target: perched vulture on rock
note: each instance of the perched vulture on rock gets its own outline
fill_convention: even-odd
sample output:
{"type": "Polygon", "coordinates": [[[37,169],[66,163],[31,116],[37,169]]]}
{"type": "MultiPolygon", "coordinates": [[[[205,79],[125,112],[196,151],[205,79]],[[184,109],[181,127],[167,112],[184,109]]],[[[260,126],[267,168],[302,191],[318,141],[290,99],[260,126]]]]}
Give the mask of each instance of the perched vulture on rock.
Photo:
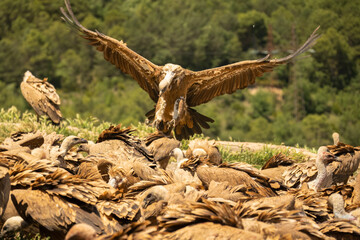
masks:
{"type": "Polygon", "coordinates": [[[51,120],[55,124],[59,124],[62,118],[62,115],[59,108],[60,104],[61,104],[59,95],[57,94],[54,86],[48,82],[46,77],[44,80],[39,79],[32,75],[31,71],[27,71],[24,75],[23,81],[20,85],[21,91],[23,95],[26,100],[33,108],[38,116],[47,115],[51,120]]]}
{"type": "Polygon", "coordinates": [[[105,59],[117,67],[123,72],[132,76],[156,104],[155,108],[150,111],[146,114],[148,118],[158,130],[169,135],[174,128],[176,139],[188,138],[193,134],[202,132],[202,128],[206,129],[210,127],[208,123],[214,120],[199,113],[193,108],[201,104],[207,103],[214,98],[221,95],[234,93],[236,90],[245,88],[255,83],[255,78],[263,75],[263,73],[272,71],[276,66],[287,63],[310,48],[319,36],[315,30],[309,38],[300,48],[290,55],[286,57],[278,59],[270,59],[270,55],[260,59],[243,61],[215,68],[199,71],[192,71],[170,63],[160,66],[153,63],[138,54],[127,47],[125,43],[105,35],[97,31],[91,31],[82,26],[73,13],[71,9],[69,1],[65,0],[66,7],[68,12],[61,8],[63,15],[63,20],[73,28],[80,32],[83,38],[89,40],[90,44],[103,53],[105,59]]]}

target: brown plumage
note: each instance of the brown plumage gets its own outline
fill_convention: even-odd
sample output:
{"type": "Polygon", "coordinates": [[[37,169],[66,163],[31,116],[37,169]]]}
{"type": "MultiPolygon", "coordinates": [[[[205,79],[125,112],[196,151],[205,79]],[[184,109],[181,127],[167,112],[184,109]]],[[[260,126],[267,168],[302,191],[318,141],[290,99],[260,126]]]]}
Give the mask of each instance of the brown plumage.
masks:
{"type": "Polygon", "coordinates": [[[305,182],[309,183],[309,187],[318,190],[322,188],[330,187],[331,185],[337,183],[334,180],[335,173],[334,171],[339,165],[339,161],[337,157],[333,154],[329,152],[327,147],[321,146],[318,150],[317,157],[315,161],[307,161],[309,162],[295,164],[285,171],[283,175],[285,185],[289,187],[299,187],[305,182]]]}
{"type": "Polygon", "coordinates": [[[92,155],[103,156],[113,163],[115,164],[122,161],[137,159],[137,160],[149,163],[149,164],[154,162],[154,158],[152,154],[145,146],[141,139],[132,135],[135,130],[130,128],[122,128],[120,124],[116,126],[111,126],[103,131],[99,136],[96,144],[91,142],[85,145],[80,145],[78,151],[84,151],[92,155]]]}
{"type": "Polygon", "coordinates": [[[325,235],[320,232],[318,226],[312,222],[305,219],[301,219],[301,223],[293,221],[286,221],[282,223],[271,224],[246,218],[245,217],[242,221],[244,229],[245,230],[261,234],[264,239],[282,239],[287,240],[300,239],[304,240],[321,239],[328,239],[325,235]]]}
{"type": "Polygon", "coordinates": [[[232,200],[234,206],[236,202],[237,202],[241,200],[246,200],[250,198],[247,195],[240,191],[238,191],[239,189],[238,187],[229,185],[228,182],[221,182],[211,181],[208,187],[208,190],[206,191],[207,199],[211,201],[222,201],[224,200],[222,199],[229,200],[229,201],[223,201],[228,203],[232,200]]]}
{"type": "Polygon", "coordinates": [[[208,222],[203,223],[199,223],[192,225],[187,226],[176,231],[172,233],[165,235],[165,239],[189,240],[212,239],[219,239],[236,240],[241,239],[256,240],[260,240],[264,239],[262,235],[252,232],[237,228],[216,223],[208,222]]]}
{"type": "Polygon", "coordinates": [[[351,201],[352,204],[360,204],[360,174],[357,174],[356,180],[354,185],[354,189],[352,194],[351,201]]]}
{"type": "Polygon", "coordinates": [[[185,154],[185,157],[189,158],[193,156],[203,156],[207,157],[209,162],[215,165],[218,165],[222,163],[222,157],[218,148],[216,145],[215,139],[210,141],[206,139],[194,139],[189,142],[189,145],[187,150],[185,154]]]}
{"type": "Polygon", "coordinates": [[[100,134],[98,138],[97,143],[100,143],[105,141],[114,139],[119,140],[123,142],[127,145],[133,148],[138,152],[151,161],[153,160],[153,157],[142,144],[142,141],[138,138],[133,136],[132,134],[135,130],[130,127],[125,128],[121,128],[121,124],[116,125],[118,126],[111,126],[107,129],[106,129],[100,134]]]}
{"type": "Polygon", "coordinates": [[[121,221],[133,220],[138,210],[138,205],[131,203],[135,201],[126,202],[125,199],[117,202],[104,198],[104,194],[111,191],[111,187],[103,181],[96,167],[90,163],[83,163],[79,166],[76,176],[61,168],[52,167],[50,161],[44,160],[39,160],[23,167],[15,164],[12,170],[12,178],[13,190],[11,191],[12,201],[18,213],[28,222],[40,225],[43,230],[48,235],[56,236],[62,239],[69,228],[74,224],[83,222],[89,224],[96,229],[97,234],[110,233],[117,231],[121,228],[121,221]]]}
{"type": "Polygon", "coordinates": [[[1,158],[0,161],[0,217],[1,219],[3,215],[7,206],[10,194],[11,187],[10,180],[10,176],[8,172],[9,170],[7,166],[6,162],[1,161],[1,158]]]}
{"type": "Polygon", "coordinates": [[[62,115],[60,111],[60,99],[53,85],[48,82],[47,83],[47,79],[41,80],[32,75],[31,71],[27,71],[24,76],[23,80],[20,86],[22,94],[26,100],[33,108],[38,116],[45,115],[49,117],[54,124],[59,124],[62,118],[62,115]]]}
{"type": "MultiPolygon", "coordinates": [[[[38,131],[36,132],[18,132],[11,134],[9,141],[10,143],[10,139],[12,140],[14,144],[17,144],[22,147],[28,147],[31,149],[33,149],[41,146],[44,142],[44,138],[43,133],[42,133],[38,131]]],[[[8,142],[6,139],[4,142],[8,142]]]]}
{"type": "Polygon", "coordinates": [[[127,161],[120,162],[110,168],[108,173],[109,175],[109,184],[115,188],[122,188],[126,189],[132,185],[142,180],[148,180],[150,181],[154,179],[154,177],[161,174],[160,172],[150,167],[145,163],[135,159],[127,161]]]}
{"type": "Polygon", "coordinates": [[[264,175],[263,172],[254,167],[249,164],[239,162],[235,163],[230,163],[230,164],[225,162],[218,167],[223,168],[231,168],[237,170],[242,171],[246,173],[251,177],[257,181],[259,183],[267,188],[270,188],[275,191],[280,190],[287,190],[287,188],[282,182],[277,180],[275,177],[271,176],[264,175]]]}
{"type": "Polygon", "coordinates": [[[280,153],[278,153],[272,157],[265,163],[261,169],[261,170],[270,169],[268,168],[273,168],[281,166],[288,166],[293,164],[295,162],[292,160],[287,158],[284,154],[280,153]]]}
{"type": "Polygon", "coordinates": [[[148,226],[150,225],[150,221],[141,221],[143,222],[137,221],[139,222],[133,222],[123,227],[122,229],[117,232],[113,234],[104,235],[98,238],[98,240],[125,240],[129,239],[136,240],[151,240],[164,239],[161,237],[163,234],[158,233],[157,228],[153,226],[148,226]]]}
{"type": "MultiPolygon", "coordinates": [[[[168,236],[174,236],[181,237],[180,232],[185,235],[187,231],[184,229],[192,229],[187,226],[194,226],[194,224],[200,224],[207,221],[212,228],[208,228],[198,232],[205,234],[207,232],[211,233],[213,228],[217,225],[217,229],[223,226],[231,227],[233,233],[238,231],[234,229],[241,229],[247,232],[252,232],[261,235],[261,239],[327,239],[319,230],[314,222],[300,215],[298,210],[285,209],[290,204],[286,203],[287,198],[275,208],[270,204],[264,202],[257,205],[251,204],[244,204],[240,202],[233,206],[226,203],[215,202],[202,199],[202,202],[194,203],[186,203],[176,208],[167,208],[163,215],[158,218],[159,226],[169,232],[176,231],[168,236]]],[[[193,239],[203,239],[192,231],[190,232],[199,238],[193,239]]]]}
{"type": "Polygon", "coordinates": [[[44,142],[44,138],[42,133],[38,131],[36,132],[18,132],[14,133],[9,137],[4,140],[2,144],[0,144],[0,152],[6,152],[10,154],[14,152],[29,152],[34,149],[40,147],[44,142]]]}
{"type": "Polygon", "coordinates": [[[64,239],[66,233],[73,224],[85,222],[94,227],[99,234],[104,233],[104,226],[97,212],[90,212],[73,203],[69,203],[60,197],[54,195],[50,195],[40,190],[17,189],[12,191],[12,199],[18,212],[23,219],[30,224],[39,224],[44,234],[48,234],[53,239],[64,239]]]}
{"type": "Polygon", "coordinates": [[[224,165],[221,167],[209,166],[199,157],[190,159],[186,162],[182,163],[182,167],[196,173],[198,177],[207,189],[211,181],[223,182],[227,182],[231,186],[242,186],[244,192],[250,196],[275,196],[276,194],[270,187],[262,184],[261,181],[254,180],[249,174],[244,171],[224,165]]]}
{"type": "Polygon", "coordinates": [[[340,219],[333,219],[319,224],[321,232],[326,235],[333,238],[343,240],[355,240],[360,239],[360,230],[358,226],[357,226],[353,223],[349,221],[340,219]]]}
{"type": "Polygon", "coordinates": [[[352,176],[354,172],[358,169],[360,161],[360,146],[356,147],[350,146],[352,145],[345,144],[339,141],[339,134],[334,132],[333,137],[334,141],[334,145],[327,145],[328,150],[339,159],[328,167],[328,171],[332,173],[332,178],[333,184],[341,183],[346,184],[350,176],[352,176]]]}
{"type": "Polygon", "coordinates": [[[177,140],[173,138],[165,136],[163,133],[157,132],[159,133],[150,134],[144,141],[147,148],[154,157],[154,160],[158,163],[161,168],[166,169],[167,166],[169,162],[170,156],[171,151],[176,148],[180,147],[180,142],[177,140]]]}
{"type": "Polygon", "coordinates": [[[149,95],[152,100],[156,103],[155,109],[149,111],[146,115],[153,123],[159,131],[170,134],[171,130],[175,129],[175,135],[177,139],[188,138],[195,133],[201,133],[203,128],[209,128],[209,122],[213,122],[213,120],[197,112],[193,107],[208,102],[214,98],[221,95],[234,93],[236,90],[245,88],[254,83],[256,78],[261,76],[266,72],[270,72],[277,66],[288,62],[311,47],[319,36],[314,32],[306,42],[299,49],[289,56],[282,58],[269,60],[269,55],[261,59],[255,60],[243,61],[228,65],[196,72],[191,70],[185,69],[178,65],[168,64],[161,66],[156,65],[128,48],[125,43],[107,36],[97,31],[95,32],[89,30],[82,26],[72,12],[69,1],[65,0],[66,7],[68,12],[61,8],[64,17],[63,18],[69,25],[81,33],[83,38],[89,40],[91,45],[95,46],[97,50],[103,52],[105,60],[113,64],[125,73],[130,74],[149,95]]]}

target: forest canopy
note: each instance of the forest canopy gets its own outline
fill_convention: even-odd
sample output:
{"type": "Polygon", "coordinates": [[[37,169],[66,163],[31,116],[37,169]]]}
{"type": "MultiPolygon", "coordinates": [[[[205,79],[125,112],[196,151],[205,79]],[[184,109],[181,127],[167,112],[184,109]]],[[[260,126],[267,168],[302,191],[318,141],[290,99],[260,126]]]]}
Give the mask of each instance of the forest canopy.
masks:
{"type": "MultiPolygon", "coordinates": [[[[226,140],[255,141],[305,145],[312,147],[330,144],[332,131],[338,131],[342,137],[341,141],[354,145],[360,145],[360,85],[359,64],[360,48],[359,1],[311,0],[298,0],[280,1],[252,0],[246,1],[194,0],[71,0],[72,8],[76,16],[85,27],[124,41],[130,48],[159,65],[171,62],[196,71],[250,59],[257,59],[269,54],[277,58],[286,56],[302,44],[319,24],[322,36],[314,47],[295,61],[257,79],[255,85],[248,89],[238,91],[234,94],[221,96],[208,103],[198,107],[198,111],[216,120],[203,135],[226,140]]],[[[97,51],[62,21],[59,8],[64,6],[63,0],[35,0],[31,1],[11,0],[1,0],[0,8],[0,109],[14,106],[23,111],[30,108],[21,95],[19,86],[26,70],[30,70],[36,77],[45,78],[57,88],[62,101],[61,109],[65,117],[74,117],[77,113],[85,117],[94,116],[100,119],[126,125],[145,121],[145,113],[155,105],[145,91],[141,89],[133,79],[103,59],[103,55],[97,51]]]]}

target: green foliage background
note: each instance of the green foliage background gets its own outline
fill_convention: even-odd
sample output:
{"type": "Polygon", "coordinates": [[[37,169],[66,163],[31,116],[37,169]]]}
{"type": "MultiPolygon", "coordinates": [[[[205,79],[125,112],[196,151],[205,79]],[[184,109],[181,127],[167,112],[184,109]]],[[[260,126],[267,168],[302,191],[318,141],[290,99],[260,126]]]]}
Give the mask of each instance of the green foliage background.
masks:
{"type": "MultiPolygon", "coordinates": [[[[359,64],[360,48],[359,1],[319,0],[291,0],[285,1],[252,0],[246,1],[194,0],[71,0],[73,11],[83,25],[91,30],[96,29],[105,34],[126,42],[130,48],[159,65],[171,62],[193,70],[200,70],[232,63],[241,60],[261,58],[271,50],[273,57],[285,56],[302,44],[317,26],[321,25],[322,36],[312,50],[300,57],[293,63],[281,67],[257,80],[254,88],[219,97],[197,108],[202,113],[216,120],[203,135],[226,140],[255,141],[305,145],[313,147],[331,143],[331,133],[336,130],[341,134],[343,142],[360,146],[360,83],[359,64]]],[[[129,77],[104,60],[103,55],[90,46],[62,21],[59,8],[65,6],[62,0],[1,0],[0,8],[0,109],[15,106],[22,111],[30,108],[21,95],[19,85],[26,70],[41,78],[48,77],[50,83],[55,85],[62,100],[61,110],[66,118],[75,118],[77,113],[84,117],[94,116],[102,120],[127,125],[145,121],[145,113],[155,105],[145,92],[129,77]]]]}

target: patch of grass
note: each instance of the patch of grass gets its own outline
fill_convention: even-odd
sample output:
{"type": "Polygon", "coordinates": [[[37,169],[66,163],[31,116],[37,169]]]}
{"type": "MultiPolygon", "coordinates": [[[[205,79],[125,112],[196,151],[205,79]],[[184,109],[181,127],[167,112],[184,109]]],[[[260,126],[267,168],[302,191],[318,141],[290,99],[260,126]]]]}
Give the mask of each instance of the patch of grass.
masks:
{"type": "Polygon", "coordinates": [[[219,149],[223,159],[226,162],[232,163],[235,162],[244,162],[252,165],[257,168],[261,168],[265,163],[268,160],[273,156],[279,153],[282,153],[289,158],[294,160],[296,162],[301,162],[305,161],[309,158],[302,153],[298,153],[290,149],[276,149],[268,147],[265,145],[262,150],[257,151],[253,151],[246,149],[242,149],[239,151],[231,151],[229,147],[220,147],[219,149]]]}
{"type": "MultiPolygon", "coordinates": [[[[65,136],[74,135],[93,141],[97,140],[98,136],[103,130],[108,128],[112,125],[116,125],[118,124],[103,121],[99,121],[96,117],[83,118],[78,114],[73,118],[64,119],[59,126],[54,125],[45,117],[40,117],[39,121],[37,121],[37,116],[33,113],[26,110],[23,114],[14,106],[6,110],[2,108],[0,111],[0,142],[1,142],[12,134],[19,131],[30,132],[39,130],[48,133],[54,132],[65,135],[65,136]]],[[[143,123],[139,123],[137,126],[131,125],[137,130],[133,134],[141,137],[145,136],[149,133],[155,131],[154,128],[150,127],[143,123]]]]}
{"type": "Polygon", "coordinates": [[[13,238],[11,239],[16,240],[50,240],[50,237],[43,237],[39,234],[37,234],[34,236],[33,234],[29,234],[20,232],[16,232],[13,238]]]}

